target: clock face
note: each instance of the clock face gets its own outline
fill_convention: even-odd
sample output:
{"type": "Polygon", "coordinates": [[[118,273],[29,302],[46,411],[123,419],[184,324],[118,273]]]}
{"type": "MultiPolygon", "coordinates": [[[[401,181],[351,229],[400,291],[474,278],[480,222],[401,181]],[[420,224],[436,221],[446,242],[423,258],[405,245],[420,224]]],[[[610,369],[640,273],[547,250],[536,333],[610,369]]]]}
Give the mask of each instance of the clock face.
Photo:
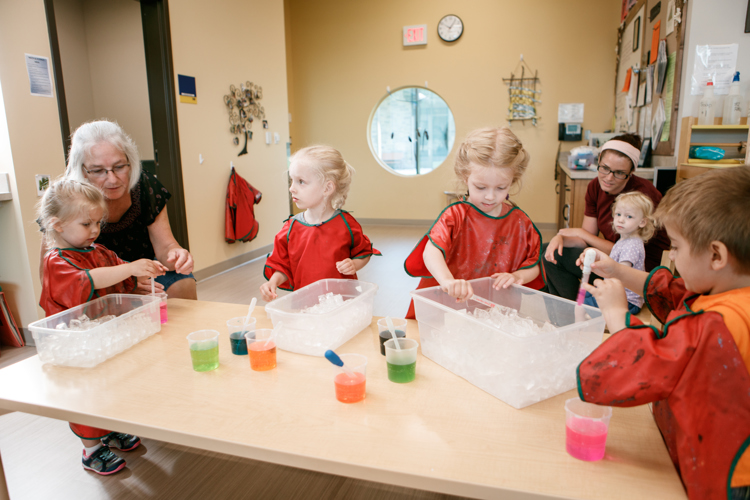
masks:
{"type": "Polygon", "coordinates": [[[453,42],[459,39],[463,32],[464,27],[461,19],[455,15],[445,15],[440,21],[438,25],[438,33],[441,39],[447,42],[453,42]]]}

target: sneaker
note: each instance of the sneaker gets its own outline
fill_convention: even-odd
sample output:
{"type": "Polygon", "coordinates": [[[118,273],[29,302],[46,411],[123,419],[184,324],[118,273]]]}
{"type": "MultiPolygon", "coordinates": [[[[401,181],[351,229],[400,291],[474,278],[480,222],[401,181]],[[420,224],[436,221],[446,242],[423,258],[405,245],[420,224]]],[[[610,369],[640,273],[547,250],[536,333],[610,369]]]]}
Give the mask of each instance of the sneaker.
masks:
{"type": "Polygon", "coordinates": [[[103,446],[94,452],[87,458],[84,450],[82,461],[84,470],[89,470],[101,475],[108,475],[116,473],[126,467],[126,462],[121,458],[116,455],[106,446],[103,446]]]}
{"type": "Polygon", "coordinates": [[[122,451],[130,451],[136,448],[140,445],[141,441],[139,437],[132,435],[121,433],[115,433],[113,432],[101,440],[104,445],[108,447],[118,449],[122,451]]]}

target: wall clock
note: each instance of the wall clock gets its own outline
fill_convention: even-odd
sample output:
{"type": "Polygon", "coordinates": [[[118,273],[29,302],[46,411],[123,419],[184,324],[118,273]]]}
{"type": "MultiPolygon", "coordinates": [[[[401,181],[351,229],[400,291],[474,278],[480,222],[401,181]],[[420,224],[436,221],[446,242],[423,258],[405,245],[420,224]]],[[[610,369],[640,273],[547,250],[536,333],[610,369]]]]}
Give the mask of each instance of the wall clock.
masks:
{"type": "Polygon", "coordinates": [[[438,25],[438,34],[443,41],[450,42],[454,42],[460,38],[464,29],[463,21],[456,15],[445,15],[440,21],[438,25]]]}

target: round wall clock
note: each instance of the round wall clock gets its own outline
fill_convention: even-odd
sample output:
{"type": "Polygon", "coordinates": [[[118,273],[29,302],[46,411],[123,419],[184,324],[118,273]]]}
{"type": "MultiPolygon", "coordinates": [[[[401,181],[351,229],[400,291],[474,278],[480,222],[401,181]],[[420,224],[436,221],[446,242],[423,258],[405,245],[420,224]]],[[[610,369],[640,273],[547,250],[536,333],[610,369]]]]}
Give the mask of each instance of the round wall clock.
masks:
{"type": "Polygon", "coordinates": [[[440,21],[438,25],[438,34],[443,41],[450,42],[454,42],[460,38],[464,29],[463,21],[456,15],[445,15],[440,21]]]}

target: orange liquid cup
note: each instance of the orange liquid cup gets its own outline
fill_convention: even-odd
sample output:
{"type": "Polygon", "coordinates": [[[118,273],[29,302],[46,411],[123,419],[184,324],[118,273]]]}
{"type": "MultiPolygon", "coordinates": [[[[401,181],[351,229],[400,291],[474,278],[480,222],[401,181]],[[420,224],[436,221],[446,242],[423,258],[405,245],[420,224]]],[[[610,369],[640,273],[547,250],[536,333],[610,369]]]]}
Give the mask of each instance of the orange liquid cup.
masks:
{"type": "Polygon", "coordinates": [[[246,337],[250,364],[253,371],[267,371],[273,369],[277,366],[276,355],[277,348],[274,341],[268,341],[273,330],[259,329],[254,332],[248,333],[246,337]],[[249,335],[254,335],[254,338],[249,338],[249,335]]]}
{"type": "Polygon", "coordinates": [[[364,374],[354,372],[354,378],[345,373],[341,373],[335,377],[334,381],[337,400],[344,403],[355,403],[365,399],[366,387],[366,379],[364,374]]]}

